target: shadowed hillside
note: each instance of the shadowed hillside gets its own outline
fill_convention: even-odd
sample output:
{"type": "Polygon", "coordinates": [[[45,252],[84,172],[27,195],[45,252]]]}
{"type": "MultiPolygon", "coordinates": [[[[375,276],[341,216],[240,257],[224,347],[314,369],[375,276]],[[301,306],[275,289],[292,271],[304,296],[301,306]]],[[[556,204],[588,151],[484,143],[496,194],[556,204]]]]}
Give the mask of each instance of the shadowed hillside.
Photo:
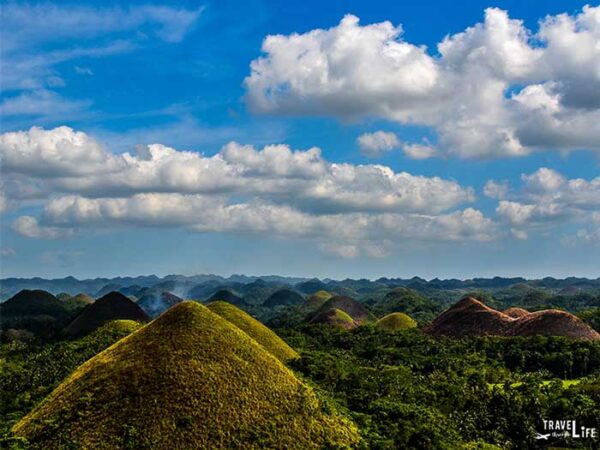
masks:
{"type": "Polygon", "coordinates": [[[300,294],[295,291],[288,289],[280,289],[269,296],[265,302],[264,301],[264,306],[268,307],[285,306],[296,306],[300,305],[304,302],[304,298],[300,294]]]}
{"type": "Polygon", "coordinates": [[[111,292],[89,305],[68,325],[64,328],[63,333],[68,336],[79,336],[87,334],[101,326],[106,322],[111,320],[124,319],[140,322],[145,322],[150,319],[147,314],[135,303],[119,292],[111,292]]]}
{"type": "Polygon", "coordinates": [[[300,381],[276,358],[241,330],[204,306],[194,302],[183,302],[173,307],[150,324],[120,341],[82,365],[44,401],[13,428],[15,434],[27,438],[35,448],[53,448],[68,446],[91,448],[150,448],[160,449],[189,448],[337,448],[355,446],[359,439],[357,429],[351,422],[324,406],[311,389],[300,381]]]}
{"type": "Polygon", "coordinates": [[[300,356],[271,330],[260,322],[245,312],[234,306],[225,302],[218,301],[206,305],[210,310],[235,325],[254,339],[272,354],[282,361],[297,358],[300,356]]]}
{"type": "Polygon", "coordinates": [[[57,299],[54,295],[42,290],[22,290],[14,296],[0,305],[0,325],[2,332],[12,328],[17,329],[26,329],[42,336],[49,337],[56,333],[73,314],[73,308],[67,303],[57,299]]]}
{"type": "Polygon", "coordinates": [[[243,298],[226,289],[221,289],[214,293],[206,302],[223,301],[238,306],[247,306],[247,304],[243,298]]]}
{"type": "Polygon", "coordinates": [[[344,311],[336,308],[331,308],[326,310],[321,311],[314,317],[310,321],[311,324],[319,324],[333,326],[348,329],[354,328],[359,325],[354,321],[352,317],[344,311]]]}
{"type": "Polygon", "coordinates": [[[333,296],[324,303],[313,317],[321,313],[330,309],[338,309],[345,312],[347,314],[356,322],[360,324],[370,320],[371,316],[367,309],[362,304],[350,297],[344,296],[333,296]]]}

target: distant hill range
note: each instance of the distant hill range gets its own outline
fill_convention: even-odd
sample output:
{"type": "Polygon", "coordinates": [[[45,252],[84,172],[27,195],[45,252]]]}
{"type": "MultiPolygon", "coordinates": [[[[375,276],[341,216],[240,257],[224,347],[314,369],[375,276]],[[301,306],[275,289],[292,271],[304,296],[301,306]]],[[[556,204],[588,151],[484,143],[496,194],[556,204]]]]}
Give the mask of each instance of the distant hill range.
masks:
{"type": "Polygon", "coordinates": [[[425,332],[435,336],[461,337],[470,336],[562,336],[579,340],[600,340],[600,334],[574,315],[564,311],[551,309],[534,312],[529,312],[521,308],[511,308],[505,312],[498,311],[471,297],[466,297],[438,316],[430,325],[425,328],[425,332]]]}
{"type": "Polygon", "coordinates": [[[383,289],[391,289],[404,287],[419,290],[458,290],[499,289],[513,286],[518,287],[550,290],[558,295],[575,295],[579,293],[600,288],[600,278],[593,279],[572,277],[562,279],[548,278],[529,280],[520,277],[508,278],[499,277],[489,278],[475,278],[466,280],[452,279],[441,280],[436,278],[431,280],[415,277],[409,279],[397,278],[380,278],[376,280],[358,279],[339,280],[275,276],[256,276],[234,275],[227,277],[215,275],[197,275],[191,276],[169,275],[164,277],[148,276],[84,279],[80,280],[73,277],[57,279],[29,278],[7,278],[0,280],[0,301],[4,301],[24,289],[44,290],[54,295],[65,293],[73,296],[83,292],[96,298],[112,291],[119,291],[124,294],[139,297],[143,296],[148,287],[157,292],[167,291],[182,298],[206,299],[219,289],[224,289],[240,293],[247,303],[254,304],[261,298],[266,298],[278,290],[289,289],[308,296],[323,290],[341,295],[354,296],[358,294],[368,294],[383,289]]]}

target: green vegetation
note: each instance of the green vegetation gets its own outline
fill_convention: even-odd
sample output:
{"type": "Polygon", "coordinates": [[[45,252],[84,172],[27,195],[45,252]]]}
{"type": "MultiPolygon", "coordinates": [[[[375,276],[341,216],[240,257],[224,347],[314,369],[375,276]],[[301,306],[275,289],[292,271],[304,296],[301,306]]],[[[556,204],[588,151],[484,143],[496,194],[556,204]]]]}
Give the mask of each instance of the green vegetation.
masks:
{"type": "Polygon", "coordinates": [[[54,336],[74,314],[74,309],[64,302],[47,292],[40,290],[23,290],[5,302],[0,304],[1,330],[3,334],[10,329],[25,329],[44,339],[47,339],[54,336]]]}
{"type": "Polygon", "coordinates": [[[333,296],[328,291],[320,290],[308,297],[304,306],[308,310],[315,310],[322,306],[326,301],[333,296]]]}
{"type": "Polygon", "coordinates": [[[417,323],[409,316],[403,313],[398,312],[396,313],[391,313],[380,319],[375,323],[376,326],[388,331],[398,331],[416,327],[417,323]]]}
{"type": "MultiPolygon", "coordinates": [[[[0,435],[5,435],[13,424],[46,396],[77,367],[123,337],[138,329],[141,325],[136,322],[125,320],[117,320],[106,324],[91,334],[77,341],[60,341],[41,345],[35,342],[26,342],[14,341],[0,346],[0,435]]],[[[8,437],[4,442],[0,437],[0,448],[14,440],[8,437]]]]}
{"type": "MultiPolygon", "coordinates": [[[[389,333],[369,324],[349,331],[306,325],[279,331],[301,353],[302,359],[293,362],[293,367],[331,395],[333,399],[348,410],[360,429],[367,448],[384,449],[406,448],[429,449],[488,448],[519,449],[537,448],[535,437],[536,430],[542,430],[541,419],[551,417],[566,417],[590,427],[600,428],[600,343],[553,337],[517,338],[470,338],[460,339],[432,338],[415,329],[389,333]],[[491,383],[504,385],[502,389],[490,389],[491,383]],[[564,379],[578,379],[578,383],[560,381],[564,379]]],[[[591,441],[576,440],[563,443],[570,448],[592,448],[591,441]]]]}
{"type": "Polygon", "coordinates": [[[337,448],[357,445],[359,437],[356,427],[316,397],[315,393],[278,360],[240,329],[196,302],[183,302],[175,306],[151,323],[123,339],[91,359],[77,369],[35,409],[12,428],[16,435],[27,439],[34,448],[57,448],[72,447],[95,448],[148,448],[161,449],[184,448],[337,448]]]}
{"type": "Polygon", "coordinates": [[[217,301],[206,305],[210,310],[235,325],[251,337],[272,354],[282,361],[298,358],[300,356],[271,330],[248,314],[236,307],[226,302],[217,301]]]}

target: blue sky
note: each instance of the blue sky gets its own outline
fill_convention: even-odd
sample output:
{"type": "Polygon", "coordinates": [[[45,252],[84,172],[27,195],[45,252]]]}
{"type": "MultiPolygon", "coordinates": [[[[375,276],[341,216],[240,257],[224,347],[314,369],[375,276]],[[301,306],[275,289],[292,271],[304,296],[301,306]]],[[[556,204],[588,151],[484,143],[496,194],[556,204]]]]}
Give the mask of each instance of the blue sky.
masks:
{"type": "Polygon", "coordinates": [[[600,9],[575,1],[529,2],[395,2],[258,2],[223,1],[152,3],[63,2],[27,3],[3,2],[2,91],[1,95],[3,183],[1,276],[85,277],[167,273],[272,274],[341,278],[390,276],[457,277],[508,275],[533,277],[574,275],[595,277],[600,274],[600,75],[599,62],[600,9]],[[145,150],[150,143],[172,147],[172,153],[145,150]],[[279,35],[268,49],[261,46],[269,35],[279,35]],[[318,157],[306,152],[315,146],[321,150],[318,157]],[[284,143],[268,153],[262,147],[284,143]],[[127,151],[135,162],[121,158],[127,151]]]}

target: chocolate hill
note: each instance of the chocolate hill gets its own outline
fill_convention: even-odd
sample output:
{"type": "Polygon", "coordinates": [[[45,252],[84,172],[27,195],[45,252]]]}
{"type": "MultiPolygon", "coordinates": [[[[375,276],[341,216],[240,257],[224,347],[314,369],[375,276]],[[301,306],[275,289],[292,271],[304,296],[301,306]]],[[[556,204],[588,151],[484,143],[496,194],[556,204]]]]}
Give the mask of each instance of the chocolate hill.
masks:
{"type": "Polygon", "coordinates": [[[230,304],[225,302],[218,301],[206,305],[212,312],[217,314],[225,319],[239,328],[255,340],[268,351],[282,361],[298,358],[298,353],[286,344],[277,334],[257,320],[245,312],[230,304]]]}
{"type": "Polygon", "coordinates": [[[73,314],[73,309],[66,303],[58,299],[54,295],[42,290],[21,290],[21,291],[0,305],[0,329],[4,331],[11,328],[28,330],[42,336],[49,337],[53,335],[60,330],[73,314]]]}
{"type": "Polygon", "coordinates": [[[436,318],[424,331],[435,336],[461,337],[466,336],[532,336],[536,335],[555,336],[563,336],[580,340],[600,340],[600,335],[576,316],[563,311],[553,310],[547,310],[530,313],[520,308],[513,308],[507,311],[511,315],[492,309],[470,296],[460,301],[436,318]]]}
{"type": "Polygon", "coordinates": [[[313,317],[314,317],[323,312],[332,309],[338,309],[349,315],[356,323],[360,324],[370,320],[371,316],[367,309],[362,304],[350,297],[339,295],[330,298],[322,305],[313,317]]]}
{"type": "Polygon", "coordinates": [[[535,335],[554,336],[562,336],[578,340],[600,340],[600,334],[594,330],[580,319],[572,314],[564,311],[550,309],[531,313],[516,320],[510,330],[510,334],[516,336],[531,336],[535,335]]]}
{"type": "Polygon", "coordinates": [[[519,318],[527,315],[531,313],[530,312],[523,308],[516,307],[512,307],[505,310],[504,313],[505,314],[513,318],[519,318]]]}
{"type": "Polygon", "coordinates": [[[354,321],[352,317],[345,312],[339,309],[335,308],[331,308],[319,312],[319,313],[310,320],[310,324],[318,324],[331,326],[344,328],[349,329],[355,328],[358,324],[354,321]]]}
{"type": "Polygon", "coordinates": [[[171,307],[184,300],[179,297],[169,292],[165,291],[158,293],[149,293],[143,296],[138,300],[137,305],[144,310],[144,312],[153,318],[156,317],[171,307]]]}
{"type": "Polygon", "coordinates": [[[360,440],[356,426],[320,400],[312,389],[299,380],[285,365],[244,332],[203,305],[193,302],[182,302],[173,307],[151,323],[114,344],[82,365],[58,387],[36,408],[13,427],[13,433],[27,439],[34,448],[63,448],[67,443],[74,448],[151,448],[155,449],[238,448],[355,448],[360,440]]]}
{"type": "Polygon", "coordinates": [[[280,289],[269,296],[265,302],[264,301],[264,306],[268,307],[285,306],[296,306],[300,305],[304,302],[304,298],[298,293],[290,289],[280,289]]]}
{"type": "Polygon", "coordinates": [[[207,301],[209,302],[220,301],[224,301],[231,304],[238,306],[247,306],[247,302],[241,297],[226,289],[221,289],[214,293],[207,301]]]}
{"type": "Polygon", "coordinates": [[[124,319],[142,322],[149,320],[148,315],[135,303],[127,297],[118,292],[111,292],[84,308],[74,320],[65,327],[63,333],[69,336],[79,336],[87,334],[102,326],[106,322],[111,320],[124,319]]]}
{"type": "Polygon", "coordinates": [[[320,290],[309,296],[306,301],[303,307],[308,310],[315,310],[322,306],[326,301],[332,297],[332,294],[324,290],[320,290]]]}
{"type": "Polygon", "coordinates": [[[416,321],[406,314],[399,312],[389,314],[378,320],[375,324],[376,327],[381,328],[388,331],[398,331],[413,328],[415,328],[417,325],[416,321]]]}

